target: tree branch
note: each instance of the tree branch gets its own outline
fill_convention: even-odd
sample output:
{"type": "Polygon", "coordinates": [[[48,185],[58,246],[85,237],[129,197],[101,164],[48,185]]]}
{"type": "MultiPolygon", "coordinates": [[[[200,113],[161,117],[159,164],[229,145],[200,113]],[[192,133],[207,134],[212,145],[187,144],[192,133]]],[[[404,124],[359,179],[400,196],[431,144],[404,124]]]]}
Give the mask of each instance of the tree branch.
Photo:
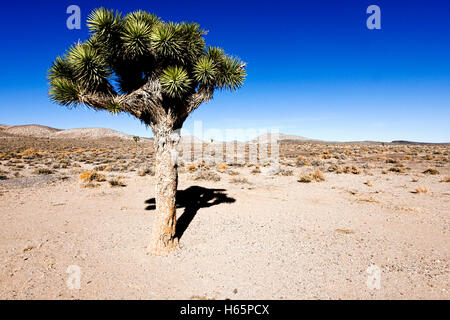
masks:
{"type": "Polygon", "coordinates": [[[110,110],[112,106],[119,106],[120,110],[119,111],[127,112],[140,119],[141,114],[133,105],[128,102],[128,95],[115,95],[117,96],[103,94],[99,93],[87,93],[80,96],[80,102],[89,106],[97,110],[110,110]]]}
{"type": "Polygon", "coordinates": [[[200,86],[197,91],[197,92],[192,95],[189,99],[187,105],[185,109],[181,111],[181,116],[185,119],[191,113],[196,109],[203,103],[208,101],[212,99],[214,91],[214,88],[210,86],[200,86]]]}
{"type": "Polygon", "coordinates": [[[148,124],[155,120],[158,116],[164,110],[162,106],[162,92],[160,84],[158,80],[150,80],[140,88],[129,94],[121,94],[87,93],[80,95],[80,102],[85,104],[97,110],[110,110],[112,105],[118,106],[119,111],[129,113],[148,124]]]}

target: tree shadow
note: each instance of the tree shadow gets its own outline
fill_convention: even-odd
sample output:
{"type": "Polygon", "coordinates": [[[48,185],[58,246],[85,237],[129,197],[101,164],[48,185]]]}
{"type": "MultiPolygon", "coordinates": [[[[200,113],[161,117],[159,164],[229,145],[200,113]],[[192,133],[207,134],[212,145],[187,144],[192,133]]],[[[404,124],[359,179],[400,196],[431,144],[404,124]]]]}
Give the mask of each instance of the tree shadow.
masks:
{"type": "MultiPolygon", "coordinates": [[[[235,203],[235,199],[227,196],[224,189],[209,189],[198,186],[192,186],[187,189],[177,191],[176,196],[176,208],[186,208],[177,221],[175,238],[180,239],[194,218],[200,208],[205,208],[225,203],[235,203]]],[[[145,210],[156,210],[156,202],[154,197],[144,202],[148,205],[145,210]]]]}

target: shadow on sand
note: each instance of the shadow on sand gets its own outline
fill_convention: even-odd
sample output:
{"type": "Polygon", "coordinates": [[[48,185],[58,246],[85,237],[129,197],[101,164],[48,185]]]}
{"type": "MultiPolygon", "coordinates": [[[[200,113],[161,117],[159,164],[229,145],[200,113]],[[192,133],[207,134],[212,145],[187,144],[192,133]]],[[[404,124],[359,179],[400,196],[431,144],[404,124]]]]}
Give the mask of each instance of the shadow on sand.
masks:
{"type": "MultiPolygon", "coordinates": [[[[223,189],[209,189],[198,186],[192,186],[187,189],[177,191],[176,198],[176,208],[186,208],[177,221],[175,238],[176,237],[180,239],[197,213],[199,209],[213,206],[225,203],[235,203],[235,199],[227,196],[224,192],[227,190],[223,189]]],[[[155,197],[144,202],[147,204],[146,210],[156,210],[155,197]]]]}

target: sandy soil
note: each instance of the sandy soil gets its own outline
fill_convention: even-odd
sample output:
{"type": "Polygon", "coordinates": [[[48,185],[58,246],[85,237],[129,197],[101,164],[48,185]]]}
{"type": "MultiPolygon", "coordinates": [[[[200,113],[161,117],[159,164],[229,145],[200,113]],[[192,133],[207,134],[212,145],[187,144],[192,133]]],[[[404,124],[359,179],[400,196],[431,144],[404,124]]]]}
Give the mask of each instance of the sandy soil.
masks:
{"type": "Polygon", "coordinates": [[[147,249],[154,213],[152,205],[154,178],[131,173],[122,178],[127,187],[113,188],[105,182],[96,188],[83,188],[76,175],[62,181],[48,177],[24,186],[3,184],[0,198],[0,298],[5,299],[310,299],[404,299],[409,298],[448,299],[450,287],[449,275],[450,237],[449,183],[439,182],[442,176],[416,175],[420,181],[414,183],[409,175],[385,174],[376,173],[355,175],[326,173],[324,182],[300,183],[295,180],[302,168],[295,168],[295,176],[250,175],[251,168],[236,168],[251,184],[231,183],[232,176],[220,172],[221,181],[193,181],[190,173],[180,174],[178,215],[180,219],[181,246],[175,253],[166,257],[149,256],[147,249]],[[81,289],[69,290],[66,284],[69,274],[65,272],[70,264],[81,267],[81,289]],[[366,283],[369,275],[365,270],[374,263],[381,271],[380,289],[370,289],[366,283]],[[426,194],[410,193],[419,185],[429,188],[426,194]],[[372,187],[363,184],[370,178],[372,187]]]}
{"type": "Polygon", "coordinates": [[[0,134],[0,299],[380,299],[449,299],[450,281],[449,259],[450,255],[450,152],[449,145],[417,145],[370,143],[280,143],[280,167],[248,165],[217,165],[181,162],[179,192],[177,196],[179,249],[167,257],[152,257],[148,252],[154,213],[154,150],[151,141],[134,142],[110,139],[51,139],[0,134]],[[71,290],[67,284],[78,267],[81,272],[80,288],[71,290]],[[79,177],[90,178],[83,182],[79,177]]]}

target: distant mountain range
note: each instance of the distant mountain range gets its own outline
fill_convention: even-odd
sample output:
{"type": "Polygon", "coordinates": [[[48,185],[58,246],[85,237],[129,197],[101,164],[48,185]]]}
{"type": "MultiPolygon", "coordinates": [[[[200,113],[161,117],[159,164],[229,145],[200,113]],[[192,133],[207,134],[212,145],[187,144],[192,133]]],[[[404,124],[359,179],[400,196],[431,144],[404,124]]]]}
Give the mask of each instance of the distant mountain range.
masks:
{"type": "MultiPolygon", "coordinates": [[[[133,136],[115,130],[104,128],[83,128],[63,130],[41,125],[30,124],[32,125],[20,125],[16,126],[0,125],[0,134],[15,136],[24,136],[40,138],[77,139],[91,139],[116,138],[126,140],[132,140],[133,136]]],[[[319,141],[303,137],[293,135],[277,134],[273,138],[282,141],[319,141]]],[[[199,138],[194,136],[183,136],[181,139],[181,143],[206,143],[199,138]]],[[[271,133],[263,134],[252,140],[253,142],[268,143],[271,139],[271,133]]],[[[140,138],[143,139],[151,139],[149,138],[140,138]]],[[[221,143],[217,141],[216,143],[221,143]]]]}
{"type": "Polygon", "coordinates": [[[277,140],[281,142],[302,142],[315,141],[317,142],[322,140],[318,140],[304,137],[295,135],[288,135],[280,133],[273,134],[271,133],[264,133],[252,140],[252,142],[269,143],[273,138],[273,140],[277,140]]]}
{"type": "Polygon", "coordinates": [[[133,136],[119,132],[115,130],[103,128],[83,128],[63,130],[41,125],[26,125],[12,126],[0,125],[0,133],[15,136],[24,136],[40,138],[71,139],[91,139],[114,138],[128,140],[132,140],[133,136]]]}
{"type": "MultiPolygon", "coordinates": [[[[112,129],[102,128],[85,128],[69,129],[63,130],[41,125],[37,125],[33,124],[27,125],[10,126],[0,124],[0,136],[24,136],[40,138],[71,139],[98,139],[113,138],[125,140],[133,140],[133,135],[129,135],[112,129]]],[[[264,133],[250,141],[252,142],[269,143],[272,138],[281,142],[327,142],[322,140],[313,139],[295,135],[288,135],[280,133],[274,134],[274,136],[270,133],[264,133]]],[[[197,137],[191,136],[183,136],[181,139],[181,143],[209,143],[210,141],[205,142],[197,137]]],[[[397,144],[430,144],[432,143],[405,141],[404,140],[396,140],[391,142],[397,144]]],[[[351,143],[380,143],[373,141],[355,141],[351,143]]],[[[142,140],[150,141],[154,140],[151,138],[145,138],[141,137],[142,140]]],[[[214,141],[214,143],[222,143],[218,141],[214,141]]],[[[448,143],[440,143],[443,144],[450,144],[448,143]]]]}

